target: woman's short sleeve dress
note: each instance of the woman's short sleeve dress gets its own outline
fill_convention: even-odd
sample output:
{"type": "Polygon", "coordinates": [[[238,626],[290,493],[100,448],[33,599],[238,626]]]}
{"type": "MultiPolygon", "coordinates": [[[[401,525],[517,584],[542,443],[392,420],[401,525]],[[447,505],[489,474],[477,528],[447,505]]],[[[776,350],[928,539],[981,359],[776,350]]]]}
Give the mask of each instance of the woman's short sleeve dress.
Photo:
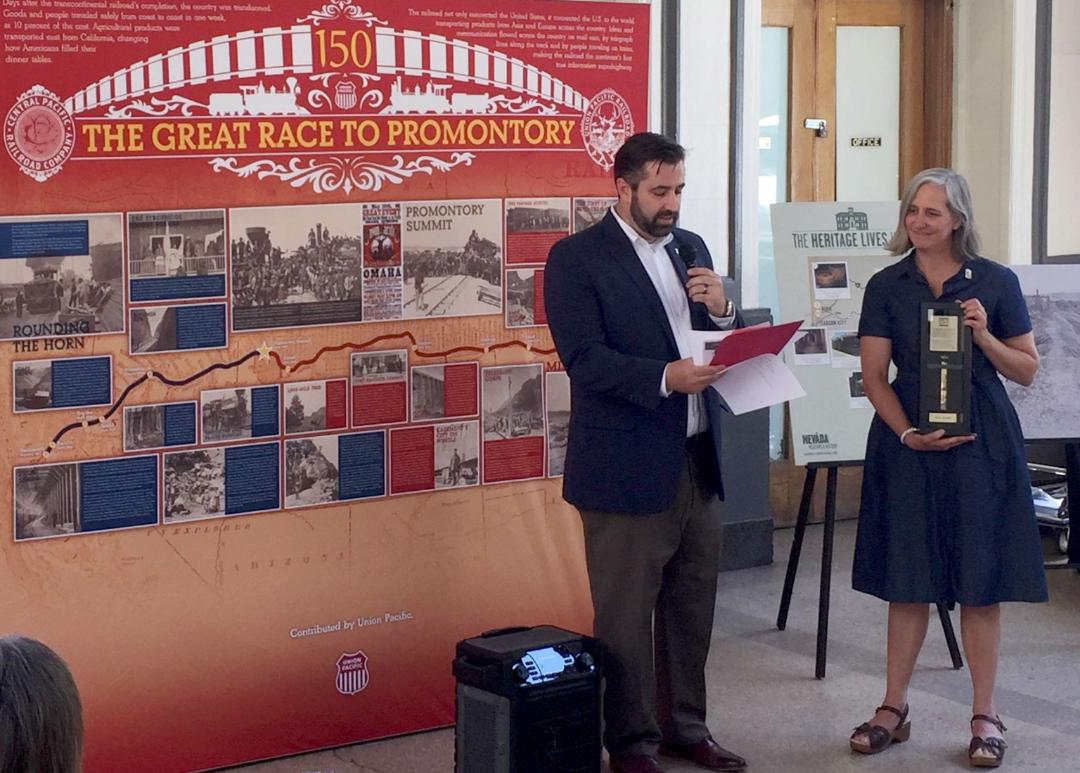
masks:
{"type": "MultiPolygon", "coordinates": [[[[893,602],[924,602],[983,606],[1005,601],[1043,602],[1048,598],[1039,533],[1033,507],[1021,427],[998,373],[978,346],[973,346],[972,429],[977,439],[944,452],[916,452],[901,444],[897,435],[875,414],[868,436],[853,573],[853,588],[893,602]]],[[[890,338],[897,375],[892,384],[909,419],[914,423],[918,415],[921,302],[936,300],[911,255],[873,275],[865,290],[858,335],[890,338]]],[[[989,332],[1001,340],[1031,332],[1030,320],[1017,278],[1010,269],[977,256],[966,261],[955,276],[948,280],[938,301],[979,299],[987,311],[989,332]]]]}

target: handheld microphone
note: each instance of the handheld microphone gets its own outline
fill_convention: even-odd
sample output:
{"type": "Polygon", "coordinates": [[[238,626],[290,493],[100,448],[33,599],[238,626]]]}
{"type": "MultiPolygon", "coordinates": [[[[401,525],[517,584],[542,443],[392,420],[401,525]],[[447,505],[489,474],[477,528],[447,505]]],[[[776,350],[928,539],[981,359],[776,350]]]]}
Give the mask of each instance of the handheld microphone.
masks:
{"type": "MultiPolygon", "coordinates": [[[[697,267],[697,249],[691,242],[684,242],[677,247],[677,253],[687,270],[697,267]]],[[[691,309],[704,305],[701,301],[691,300],[691,309]]]]}
{"type": "Polygon", "coordinates": [[[685,242],[677,248],[677,254],[683,262],[688,270],[697,267],[697,249],[691,242],[685,242]]]}

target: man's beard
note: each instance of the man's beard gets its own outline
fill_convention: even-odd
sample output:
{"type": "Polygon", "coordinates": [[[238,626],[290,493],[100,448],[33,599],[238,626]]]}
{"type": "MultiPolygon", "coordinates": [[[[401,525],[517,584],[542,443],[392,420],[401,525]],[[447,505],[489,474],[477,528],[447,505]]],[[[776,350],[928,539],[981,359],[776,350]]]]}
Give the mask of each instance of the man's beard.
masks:
{"type": "Polygon", "coordinates": [[[630,213],[636,225],[643,231],[653,237],[660,238],[668,235],[676,225],[678,218],[678,212],[667,210],[660,210],[653,218],[649,219],[641,208],[636,195],[631,198],[630,213]],[[671,216],[670,222],[660,223],[660,217],[671,216]]]}

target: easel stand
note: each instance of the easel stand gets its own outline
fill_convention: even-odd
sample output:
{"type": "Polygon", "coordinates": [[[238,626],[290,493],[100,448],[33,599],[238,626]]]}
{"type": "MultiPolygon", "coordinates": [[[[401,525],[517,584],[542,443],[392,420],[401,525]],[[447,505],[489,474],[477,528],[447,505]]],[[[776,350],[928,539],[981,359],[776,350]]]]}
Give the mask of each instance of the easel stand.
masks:
{"type": "MultiPolygon", "coordinates": [[[[818,614],[815,678],[824,679],[826,669],[829,608],[831,585],[832,556],[834,536],[838,467],[843,466],[861,466],[862,462],[807,463],[803,491],[788,563],[777,623],[778,630],[785,630],[789,608],[804,537],[811,510],[815,483],[818,470],[823,468],[827,470],[826,490],[818,614]]],[[[943,604],[936,604],[954,669],[961,669],[963,663],[948,611],[943,604]]]]}

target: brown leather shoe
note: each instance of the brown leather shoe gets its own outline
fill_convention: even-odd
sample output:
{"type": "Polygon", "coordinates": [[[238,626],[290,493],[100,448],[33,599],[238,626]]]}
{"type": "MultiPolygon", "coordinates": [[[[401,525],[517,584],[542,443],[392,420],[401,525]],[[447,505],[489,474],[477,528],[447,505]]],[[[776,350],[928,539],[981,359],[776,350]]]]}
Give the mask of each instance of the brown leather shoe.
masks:
{"type": "Polygon", "coordinates": [[[610,754],[609,766],[612,773],[663,773],[654,757],[648,755],[626,754],[610,754]]]}
{"type": "MultiPolygon", "coordinates": [[[[975,767],[981,767],[994,768],[999,767],[1002,763],[1007,745],[1002,737],[987,737],[973,736],[969,744],[968,755],[970,763],[975,767]]],[[[1000,733],[1004,733],[1007,729],[999,716],[990,717],[984,714],[976,714],[971,719],[972,723],[979,720],[987,722],[997,727],[1000,733]]]]}
{"type": "Polygon", "coordinates": [[[685,746],[670,744],[661,744],[659,751],[662,755],[690,760],[700,766],[711,770],[724,771],[741,771],[746,769],[747,763],[744,758],[720,746],[709,736],[697,743],[685,746]]]}
{"type": "Polygon", "coordinates": [[[880,725],[872,725],[864,723],[855,728],[848,742],[852,750],[863,754],[877,754],[888,748],[894,743],[901,743],[906,741],[910,738],[911,730],[911,722],[907,719],[909,711],[909,706],[905,705],[902,711],[888,705],[882,705],[876,709],[876,713],[884,710],[893,714],[899,718],[897,726],[891,729],[880,725]],[[864,742],[855,740],[863,734],[868,740],[864,742]]]}

